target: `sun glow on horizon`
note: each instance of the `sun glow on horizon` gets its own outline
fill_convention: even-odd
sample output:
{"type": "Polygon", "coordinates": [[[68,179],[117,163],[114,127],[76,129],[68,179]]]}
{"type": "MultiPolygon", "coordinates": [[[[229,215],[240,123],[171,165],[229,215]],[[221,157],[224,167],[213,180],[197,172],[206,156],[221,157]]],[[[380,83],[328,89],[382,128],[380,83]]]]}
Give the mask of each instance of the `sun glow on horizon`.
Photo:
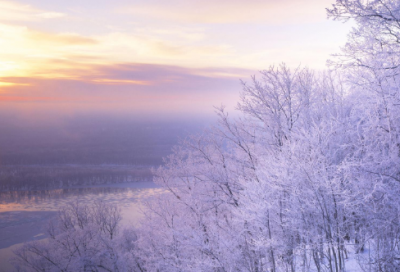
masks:
{"type": "MultiPolygon", "coordinates": [[[[171,64],[194,68],[209,67],[238,67],[258,70],[271,64],[283,61],[295,66],[300,63],[319,68],[324,66],[326,58],[333,49],[344,41],[345,37],[341,27],[336,24],[328,35],[315,27],[320,24],[330,24],[324,20],[325,13],[323,7],[329,6],[331,1],[318,1],[310,0],[300,3],[287,0],[279,4],[271,1],[229,2],[222,1],[217,3],[195,1],[189,4],[175,0],[177,5],[167,5],[161,1],[146,2],[141,0],[133,6],[125,1],[116,2],[113,8],[104,3],[99,4],[97,18],[89,14],[87,17],[71,8],[55,4],[47,7],[44,3],[36,7],[28,0],[18,2],[0,1],[0,28],[0,45],[2,49],[0,53],[0,76],[34,76],[49,77],[68,76],[81,65],[129,63],[171,64]],[[217,20],[212,19],[219,11],[227,8],[230,12],[225,13],[228,17],[217,20]],[[327,37],[315,40],[322,33],[327,37]],[[105,25],[99,30],[100,21],[105,25]],[[201,15],[197,21],[196,14],[201,15]],[[146,16],[153,19],[149,22],[146,16]],[[198,13],[192,13],[195,8],[198,13]]],[[[91,9],[85,5],[84,10],[91,9]]],[[[35,1],[36,5],[41,1],[35,1]]]]}
{"type": "Polygon", "coordinates": [[[113,2],[92,1],[50,2],[35,0],[0,1],[0,94],[1,103],[23,102],[40,103],[70,103],[74,107],[80,107],[79,103],[86,103],[104,109],[100,104],[106,101],[111,104],[107,108],[132,107],[149,111],[157,107],[171,110],[184,109],[188,112],[195,108],[200,111],[201,105],[208,109],[225,101],[232,106],[241,88],[240,81],[272,65],[284,62],[290,67],[306,66],[324,70],[326,59],[345,42],[348,26],[326,21],[324,8],[329,6],[333,0],[305,0],[300,3],[293,0],[276,1],[266,0],[234,1],[191,1],[173,0],[169,2],[158,0],[132,2],[125,0],[113,2]]]}

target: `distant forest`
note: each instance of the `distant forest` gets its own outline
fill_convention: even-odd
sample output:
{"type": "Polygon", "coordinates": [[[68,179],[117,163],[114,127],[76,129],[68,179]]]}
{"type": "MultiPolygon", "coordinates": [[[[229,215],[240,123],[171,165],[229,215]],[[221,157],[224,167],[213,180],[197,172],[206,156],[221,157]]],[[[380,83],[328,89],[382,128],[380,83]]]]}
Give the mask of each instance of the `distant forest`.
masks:
{"type": "Polygon", "coordinates": [[[190,124],[186,122],[172,121],[157,121],[131,120],[121,117],[116,117],[107,119],[96,116],[81,116],[62,122],[66,124],[54,127],[50,124],[35,125],[7,123],[7,119],[0,121],[2,129],[0,136],[0,190],[39,189],[61,188],[79,185],[99,184],[151,180],[152,176],[150,168],[161,166],[163,157],[171,153],[172,147],[189,134],[200,130],[203,124],[190,124]]]}

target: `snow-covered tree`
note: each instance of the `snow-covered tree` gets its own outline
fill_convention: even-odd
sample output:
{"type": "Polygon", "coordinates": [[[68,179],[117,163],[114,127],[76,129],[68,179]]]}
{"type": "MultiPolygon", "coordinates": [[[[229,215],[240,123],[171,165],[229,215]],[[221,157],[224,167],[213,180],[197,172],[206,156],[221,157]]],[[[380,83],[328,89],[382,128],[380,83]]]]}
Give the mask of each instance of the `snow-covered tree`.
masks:
{"type": "Polygon", "coordinates": [[[200,135],[186,139],[165,161],[165,165],[155,171],[155,182],[166,188],[166,193],[152,197],[146,203],[145,218],[138,229],[122,235],[111,227],[118,217],[108,217],[116,210],[102,207],[100,212],[73,206],[60,213],[59,223],[56,228],[50,228],[50,243],[37,242],[24,246],[18,253],[20,265],[50,271],[61,268],[67,271],[71,266],[77,271],[85,269],[119,271],[247,271],[251,272],[308,271],[345,271],[350,252],[355,252],[361,268],[371,271],[400,271],[400,141],[399,137],[400,121],[400,0],[338,0],[327,13],[331,18],[339,20],[352,20],[356,23],[342,52],[329,62],[331,71],[315,72],[305,68],[291,69],[284,65],[273,66],[243,84],[243,89],[237,109],[242,112],[239,118],[232,120],[224,108],[217,109],[219,124],[200,135]]]}
{"type": "Polygon", "coordinates": [[[343,269],[346,250],[344,245],[350,230],[345,218],[347,195],[340,164],[344,161],[349,150],[341,145],[347,145],[349,138],[346,133],[349,111],[345,105],[344,90],[337,76],[329,73],[318,75],[307,69],[300,68],[292,70],[282,65],[263,71],[260,81],[254,77],[251,84],[244,83],[241,101],[237,107],[244,113],[240,119],[232,121],[224,110],[219,108],[220,124],[203,135],[188,140],[167,159],[165,166],[157,171],[155,181],[165,187],[169,193],[155,199],[149,203],[144,229],[152,229],[141,242],[142,257],[152,270],[178,271],[294,271],[300,267],[306,270],[311,267],[327,267],[332,271],[343,269]]]}
{"type": "Polygon", "coordinates": [[[136,238],[136,234],[132,231],[121,231],[120,226],[121,215],[117,207],[103,202],[99,202],[92,205],[83,205],[76,203],[68,204],[58,212],[58,216],[49,224],[47,232],[49,237],[44,240],[35,241],[27,243],[15,251],[16,256],[13,261],[18,271],[69,271],[73,272],[80,271],[142,271],[139,260],[132,254],[136,238]]]}

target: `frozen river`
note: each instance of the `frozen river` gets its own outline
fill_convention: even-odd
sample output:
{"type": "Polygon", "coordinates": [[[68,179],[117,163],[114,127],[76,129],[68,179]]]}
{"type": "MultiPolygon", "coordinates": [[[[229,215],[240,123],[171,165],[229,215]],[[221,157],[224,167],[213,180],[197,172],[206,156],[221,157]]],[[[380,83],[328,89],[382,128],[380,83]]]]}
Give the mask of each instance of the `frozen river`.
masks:
{"type": "Polygon", "coordinates": [[[152,195],[161,193],[162,189],[158,187],[152,182],[137,182],[127,184],[95,186],[88,188],[74,188],[38,191],[17,191],[0,193],[0,272],[8,271],[12,271],[12,267],[7,260],[12,256],[12,250],[25,242],[40,239],[46,238],[46,226],[48,221],[56,215],[59,208],[70,202],[78,202],[82,204],[89,204],[100,200],[108,203],[115,204],[121,209],[122,217],[122,226],[128,226],[137,223],[140,217],[141,201],[152,195]]]}

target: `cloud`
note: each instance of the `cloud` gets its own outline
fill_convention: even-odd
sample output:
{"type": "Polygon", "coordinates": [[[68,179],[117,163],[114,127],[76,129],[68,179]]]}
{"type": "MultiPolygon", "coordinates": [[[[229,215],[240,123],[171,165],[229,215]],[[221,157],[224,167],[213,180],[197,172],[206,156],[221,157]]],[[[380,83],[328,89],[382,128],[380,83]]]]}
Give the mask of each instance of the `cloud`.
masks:
{"type": "Polygon", "coordinates": [[[88,73],[84,74],[78,79],[60,79],[17,77],[6,77],[0,78],[0,82],[9,82],[14,84],[7,86],[0,86],[0,102],[6,105],[16,105],[20,108],[21,102],[30,107],[52,107],[56,110],[66,108],[70,113],[83,108],[88,111],[106,112],[123,112],[127,114],[162,112],[166,114],[181,112],[201,114],[205,113],[212,115],[214,110],[213,105],[227,104],[232,108],[236,104],[241,86],[239,79],[245,79],[256,71],[228,68],[215,68],[193,69],[168,65],[156,65],[132,63],[114,65],[94,65],[88,68],[88,73]]]}
{"type": "Polygon", "coordinates": [[[160,39],[170,39],[182,41],[193,42],[199,42],[203,41],[206,37],[205,33],[205,29],[200,27],[195,27],[173,26],[174,27],[169,26],[169,28],[165,26],[164,27],[160,26],[156,28],[147,26],[148,27],[139,26],[141,27],[136,27],[135,31],[138,35],[147,36],[157,37],[160,39]]]}
{"type": "MultiPolygon", "coordinates": [[[[228,1],[195,0],[191,1],[175,0],[168,1],[154,0],[123,1],[127,6],[130,2],[136,4],[121,9],[120,13],[110,12],[115,5],[123,5],[119,1],[114,4],[100,2],[95,8],[89,2],[74,4],[83,8],[81,12],[71,12],[74,16],[72,21],[56,20],[49,24],[46,18],[56,18],[65,15],[50,10],[44,10],[16,2],[0,1],[0,77],[10,76],[78,79],[89,71],[88,67],[95,65],[110,65],[127,62],[166,65],[171,64],[184,67],[242,67],[252,69],[262,69],[274,63],[285,61],[293,67],[303,63],[315,68],[324,68],[325,60],[345,35],[339,36],[339,31],[329,28],[322,30],[312,26],[321,24],[304,24],[325,17],[324,7],[332,0],[312,0],[298,1],[290,0],[274,1],[270,0],[228,1]],[[10,23],[5,15],[6,22],[2,22],[2,12],[9,14],[18,21],[10,23]],[[289,26],[276,24],[296,22],[289,26]],[[117,26],[108,29],[109,25],[117,26]]],[[[47,4],[62,11],[70,11],[68,4],[47,4]]],[[[108,84],[126,84],[122,82],[108,81],[108,84]]]]}
{"type": "Polygon", "coordinates": [[[0,55],[0,76],[28,76],[51,77],[80,77],[75,71],[81,67],[94,64],[110,64],[124,62],[138,62],[160,64],[174,63],[185,66],[208,66],[221,56],[232,54],[232,49],[227,45],[208,43],[196,43],[202,34],[191,35],[182,30],[171,29],[172,36],[167,37],[169,32],[165,29],[159,33],[145,34],[142,29],[137,32],[127,33],[118,32],[99,35],[84,36],[77,33],[54,33],[36,30],[23,26],[0,24],[0,44],[1,48],[0,55]]]}
{"type": "Polygon", "coordinates": [[[95,37],[100,43],[96,50],[118,62],[128,59],[132,61],[138,61],[142,62],[164,64],[177,62],[181,65],[185,63],[195,63],[201,66],[206,58],[215,57],[219,55],[224,55],[232,53],[230,46],[213,42],[207,42],[201,43],[193,42],[190,38],[186,39],[184,35],[177,39],[174,36],[166,37],[151,34],[144,34],[135,32],[129,33],[115,32],[102,36],[95,37]]]}
{"type": "Polygon", "coordinates": [[[35,30],[22,26],[8,25],[0,23],[0,76],[59,76],[63,77],[68,76],[73,76],[67,72],[68,68],[78,68],[84,66],[84,63],[90,63],[99,61],[100,56],[89,49],[99,43],[95,38],[83,36],[75,33],[53,33],[35,30]],[[63,73],[59,73],[62,69],[63,73]]]}
{"type": "Polygon", "coordinates": [[[152,0],[145,3],[141,2],[135,5],[122,8],[116,11],[123,13],[129,13],[140,16],[145,16],[157,19],[184,23],[203,24],[251,23],[275,23],[279,24],[321,20],[325,19],[325,8],[332,2],[328,0],[307,0],[303,1],[291,0],[283,0],[279,1],[271,0],[254,0],[242,1],[238,0],[234,1],[223,0],[217,1],[206,0],[202,1],[198,0],[193,1],[177,0],[166,1],[158,0],[152,0]]]}
{"type": "Polygon", "coordinates": [[[38,13],[36,16],[40,18],[47,19],[51,19],[65,17],[66,15],[62,13],[54,12],[45,12],[41,13],[38,13]]]}
{"type": "Polygon", "coordinates": [[[75,33],[53,33],[43,32],[31,30],[27,33],[28,38],[43,44],[58,44],[62,46],[63,45],[93,45],[99,43],[96,39],[79,35],[75,33]]]}
{"type": "Polygon", "coordinates": [[[104,78],[100,79],[96,79],[92,80],[92,82],[100,84],[111,85],[152,85],[152,82],[150,81],[129,80],[127,79],[115,79],[104,78]]]}
{"type": "Polygon", "coordinates": [[[29,5],[23,4],[17,2],[5,1],[0,1],[0,21],[4,22],[8,22],[35,21],[46,19],[51,19],[65,17],[67,14],[57,12],[40,10],[29,5]]]}
{"type": "MultiPolygon", "coordinates": [[[[20,83],[10,82],[0,81],[0,87],[5,86],[30,86],[30,84],[26,83],[20,83]]],[[[1,89],[0,92],[1,94],[1,89]]]]}
{"type": "Polygon", "coordinates": [[[99,81],[103,79],[119,81],[128,83],[132,81],[131,85],[146,85],[146,90],[152,90],[153,93],[167,92],[180,93],[188,92],[188,89],[202,93],[217,89],[223,90],[233,86],[238,86],[239,79],[248,77],[254,70],[231,68],[188,68],[180,66],[134,63],[124,63],[126,64],[106,65],[93,66],[90,70],[93,74],[87,74],[81,79],[87,81],[99,81]],[[137,82],[144,83],[146,84],[137,84],[137,82]]]}

